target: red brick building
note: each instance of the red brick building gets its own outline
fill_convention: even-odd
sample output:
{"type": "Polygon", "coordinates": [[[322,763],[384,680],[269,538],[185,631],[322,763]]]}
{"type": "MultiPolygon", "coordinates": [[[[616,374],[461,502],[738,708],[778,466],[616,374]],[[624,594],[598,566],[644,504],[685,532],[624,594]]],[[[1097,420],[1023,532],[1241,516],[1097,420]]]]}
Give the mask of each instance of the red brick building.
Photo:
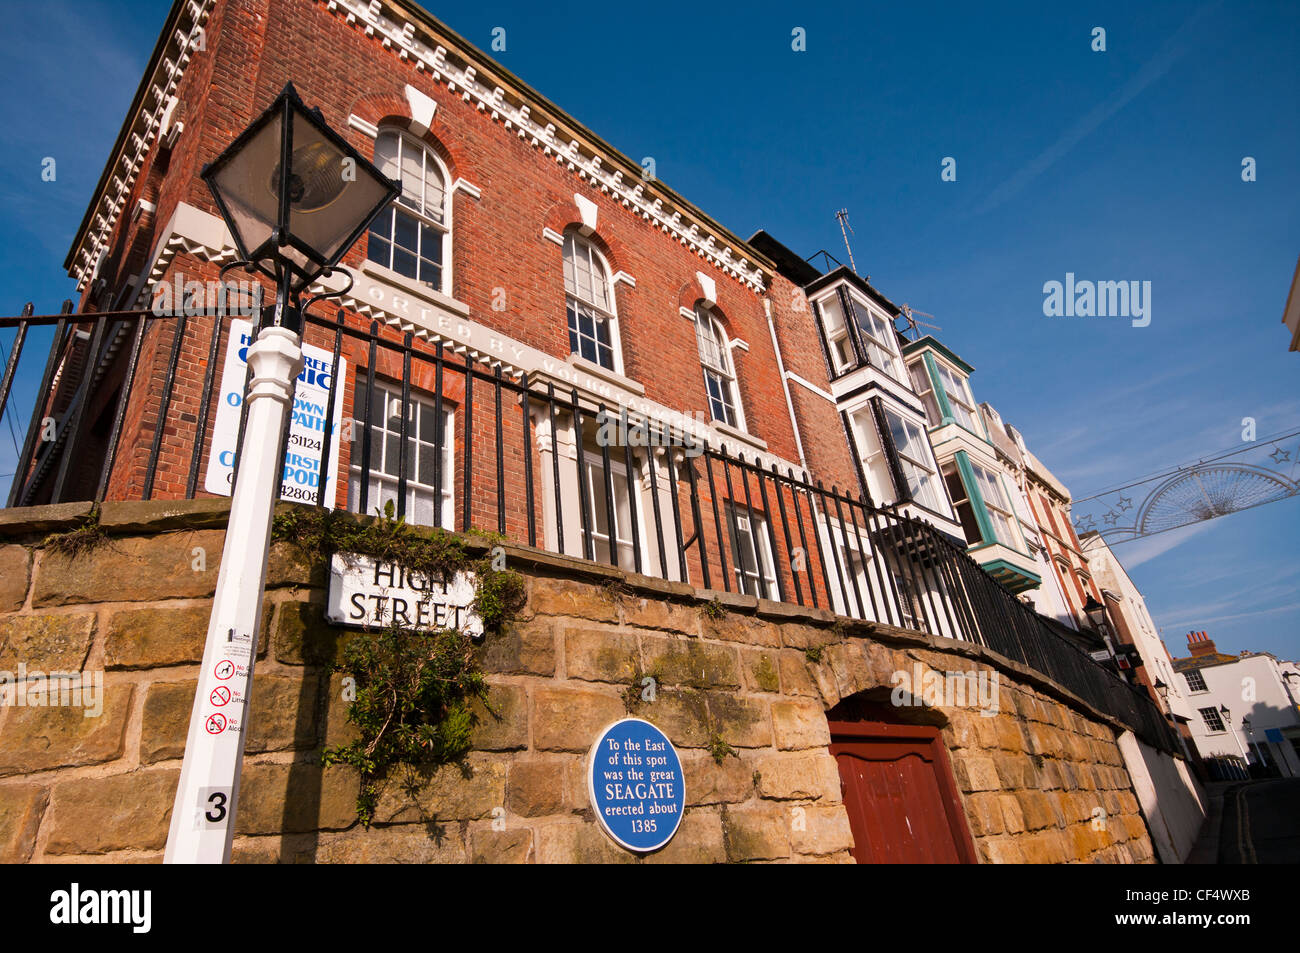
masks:
{"type": "MultiPolygon", "coordinates": [[[[827,594],[815,525],[843,535],[848,524],[814,524],[834,504],[807,490],[797,512],[792,487],[779,495],[777,477],[805,477],[856,496],[863,490],[835,406],[822,397],[828,374],[803,293],[765,253],[731,232],[410,2],[198,0],[175,3],[66,263],[81,292],[78,313],[180,308],[195,283],[215,283],[236,252],[199,172],[292,81],[304,101],[403,187],[403,197],[345,257],[356,283],[343,297],[311,307],[304,341],[329,352],[336,309],[345,315],[339,353],[347,368],[334,411],[344,438],[329,465],[338,474],[328,502],[369,513],[391,498],[417,522],[504,529],[508,536],[669,576],[740,588],[776,598],[794,585],[827,594]],[[609,463],[595,438],[602,408],[696,436],[737,464],[707,473],[707,458],[617,446],[609,463]],[[407,472],[402,473],[400,418],[377,410],[407,405],[407,472]],[[804,540],[779,538],[802,517],[804,540]]],[[[119,323],[66,336],[50,409],[62,411],[58,444],[39,447],[14,502],[201,496],[212,483],[231,322],[200,314],[141,320],[126,314],[119,323]]],[[[232,293],[227,308],[248,302],[232,293]]]]}

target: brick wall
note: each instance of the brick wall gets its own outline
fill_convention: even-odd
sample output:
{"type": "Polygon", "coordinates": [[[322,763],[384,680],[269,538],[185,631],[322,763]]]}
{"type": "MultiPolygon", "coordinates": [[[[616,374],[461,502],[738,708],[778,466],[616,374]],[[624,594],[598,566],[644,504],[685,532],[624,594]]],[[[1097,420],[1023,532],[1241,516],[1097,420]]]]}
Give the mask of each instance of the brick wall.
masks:
{"type": "MultiPolygon", "coordinates": [[[[234,855],[238,861],[634,861],[607,839],[592,816],[583,775],[585,755],[601,728],[627,713],[624,693],[638,671],[658,674],[659,695],[634,711],[663,728],[683,757],[688,808],[675,839],[646,862],[848,861],[852,842],[824,712],[848,698],[885,698],[897,671],[998,669],[1000,713],[991,719],[968,707],[918,709],[914,717],[941,726],[971,833],[982,862],[1151,861],[1153,851],[1109,723],[1042,677],[975,646],[885,627],[861,625],[748,597],[718,595],[728,609],[719,619],[700,611],[706,592],[530,550],[511,549],[509,560],[529,578],[528,608],[482,651],[496,718],[484,711],[467,763],[387,786],[369,832],[354,821],[357,778],[349,768],[318,766],[319,751],[349,737],[339,676],[329,670],[349,633],[323,620],[324,569],[276,543],[270,566],[234,855]],[[706,749],[715,735],[737,750],[718,765],[706,749]]],[[[0,861],[161,860],[223,540],[224,502],[106,504],[101,518],[111,540],[71,561],[42,547],[45,534],[72,526],[86,508],[69,505],[0,512],[0,668],[105,672],[103,714],[88,719],[80,708],[0,707],[0,861]]]]}

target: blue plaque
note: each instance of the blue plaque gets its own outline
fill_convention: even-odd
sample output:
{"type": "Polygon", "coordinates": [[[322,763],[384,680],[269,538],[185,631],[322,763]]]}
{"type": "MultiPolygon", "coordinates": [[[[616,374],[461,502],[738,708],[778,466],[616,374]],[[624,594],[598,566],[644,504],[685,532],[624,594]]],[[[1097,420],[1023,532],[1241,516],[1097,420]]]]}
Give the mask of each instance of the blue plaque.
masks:
{"type": "Polygon", "coordinates": [[[602,732],[591,750],[589,761],[589,789],[596,816],[608,834],[625,849],[640,852],[654,851],[668,843],[680,826],[685,806],[684,776],[679,756],[663,732],[649,722],[634,717],[615,722],[602,732]]]}

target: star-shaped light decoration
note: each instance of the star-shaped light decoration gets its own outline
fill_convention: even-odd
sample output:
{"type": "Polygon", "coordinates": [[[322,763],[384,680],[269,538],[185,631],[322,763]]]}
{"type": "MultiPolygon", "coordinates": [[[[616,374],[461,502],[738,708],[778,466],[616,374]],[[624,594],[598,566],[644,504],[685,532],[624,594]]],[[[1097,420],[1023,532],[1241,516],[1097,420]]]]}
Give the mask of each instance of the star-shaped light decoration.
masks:
{"type": "Polygon", "coordinates": [[[1113,510],[1110,510],[1104,515],[1104,519],[1107,524],[1112,526],[1116,524],[1119,518],[1117,513],[1113,510]]]}
{"type": "Polygon", "coordinates": [[[1118,507],[1120,511],[1126,511],[1132,507],[1132,499],[1120,495],[1118,502],[1118,507]]]}
{"type": "Polygon", "coordinates": [[[1090,513],[1076,520],[1076,528],[1081,531],[1085,532],[1091,529],[1096,525],[1090,513]]]}
{"type": "Polygon", "coordinates": [[[1280,463],[1290,459],[1290,452],[1284,450],[1279,446],[1277,446],[1272,454],[1270,454],[1271,459],[1276,463],[1280,463]]]}

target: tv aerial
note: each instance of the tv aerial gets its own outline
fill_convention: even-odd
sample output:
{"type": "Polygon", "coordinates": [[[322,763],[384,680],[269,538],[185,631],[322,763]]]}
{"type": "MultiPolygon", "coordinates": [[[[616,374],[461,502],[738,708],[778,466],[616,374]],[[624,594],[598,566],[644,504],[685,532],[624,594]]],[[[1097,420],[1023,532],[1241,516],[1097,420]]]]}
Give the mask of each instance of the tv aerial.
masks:
{"type": "Polygon", "coordinates": [[[914,309],[906,302],[901,307],[901,316],[907,321],[907,327],[903,332],[905,336],[910,333],[912,336],[911,340],[916,340],[922,335],[918,327],[923,327],[938,330],[942,330],[941,326],[918,320],[914,316],[918,314],[926,317],[935,318],[932,314],[914,309]]]}

